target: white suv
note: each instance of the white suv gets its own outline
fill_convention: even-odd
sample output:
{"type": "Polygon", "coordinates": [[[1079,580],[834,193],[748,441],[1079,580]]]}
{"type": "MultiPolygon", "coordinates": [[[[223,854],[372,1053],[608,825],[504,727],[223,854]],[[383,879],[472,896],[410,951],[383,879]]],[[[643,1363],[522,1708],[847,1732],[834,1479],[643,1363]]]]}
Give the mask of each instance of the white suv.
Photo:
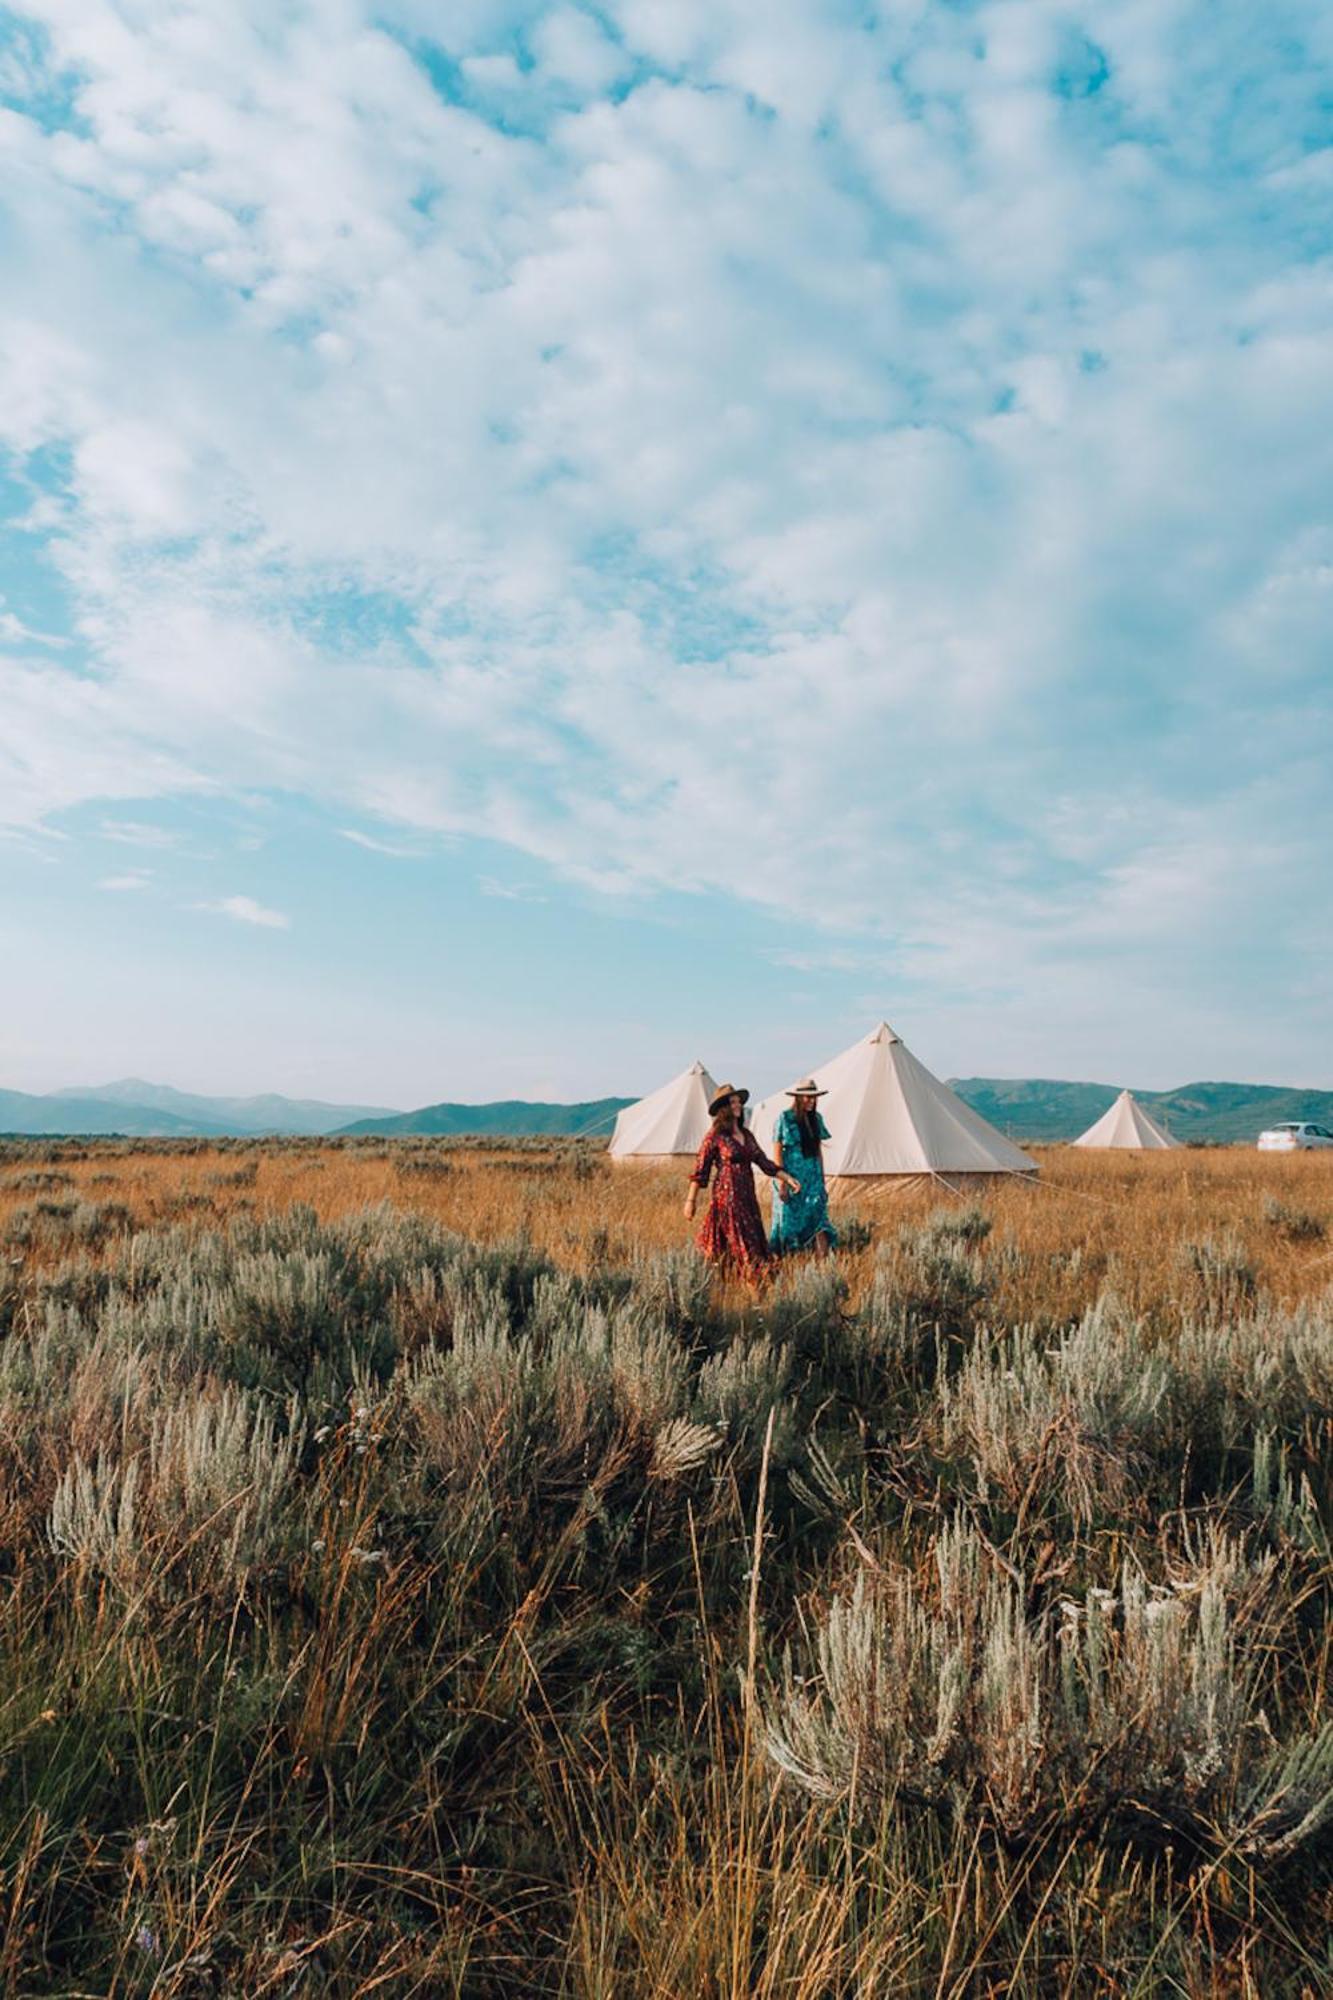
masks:
{"type": "Polygon", "coordinates": [[[1333,1132],[1317,1124],[1308,1122],[1283,1122],[1261,1133],[1258,1140],[1258,1149],[1265,1151],[1288,1151],[1333,1148],[1333,1132]]]}

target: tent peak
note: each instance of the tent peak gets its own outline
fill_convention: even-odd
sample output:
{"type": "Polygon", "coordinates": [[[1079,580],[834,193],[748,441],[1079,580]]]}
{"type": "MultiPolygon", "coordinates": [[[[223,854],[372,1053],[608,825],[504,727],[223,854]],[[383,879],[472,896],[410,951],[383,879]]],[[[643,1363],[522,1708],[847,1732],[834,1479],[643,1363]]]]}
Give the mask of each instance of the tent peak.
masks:
{"type": "Polygon", "coordinates": [[[871,1043],[898,1043],[901,1039],[886,1021],[882,1020],[868,1038],[871,1043]]]}

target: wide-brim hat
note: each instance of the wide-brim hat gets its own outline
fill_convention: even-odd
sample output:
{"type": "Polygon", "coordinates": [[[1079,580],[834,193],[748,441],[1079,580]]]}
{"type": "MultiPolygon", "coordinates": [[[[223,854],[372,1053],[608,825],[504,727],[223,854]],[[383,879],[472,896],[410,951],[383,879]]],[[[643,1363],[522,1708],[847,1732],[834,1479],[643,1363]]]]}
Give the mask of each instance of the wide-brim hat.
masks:
{"type": "Polygon", "coordinates": [[[827,1090],[817,1087],[813,1079],[807,1079],[788,1089],[785,1094],[792,1097],[810,1096],[817,1097],[827,1094],[827,1090]]]}
{"type": "Polygon", "coordinates": [[[748,1101],[750,1090],[727,1083],[718,1087],[708,1106],[710,1115],[715,1115],[728,1101],[733,1096],[739,1096],[743,1104],[748,1101]]]}

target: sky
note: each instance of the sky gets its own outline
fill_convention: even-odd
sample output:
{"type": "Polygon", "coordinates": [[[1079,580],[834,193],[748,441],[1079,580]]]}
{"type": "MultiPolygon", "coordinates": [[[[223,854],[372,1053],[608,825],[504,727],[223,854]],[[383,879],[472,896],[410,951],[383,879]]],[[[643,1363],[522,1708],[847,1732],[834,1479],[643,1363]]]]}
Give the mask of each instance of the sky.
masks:
{"type": "Polygon", "coordinates": [[[693,1060],[766,1090],[887,1018],[939,1074],[1066,1076],[1159,1088],[1205,1077],[1333,1087],[1333,13],[1319,0],[670,0],[307,0],[24,0],[0,9],[0,1086],[37,1091],[135,1074],[197,1090],[274,1090],[384,1104],[645,1091],[693,1060]]]}

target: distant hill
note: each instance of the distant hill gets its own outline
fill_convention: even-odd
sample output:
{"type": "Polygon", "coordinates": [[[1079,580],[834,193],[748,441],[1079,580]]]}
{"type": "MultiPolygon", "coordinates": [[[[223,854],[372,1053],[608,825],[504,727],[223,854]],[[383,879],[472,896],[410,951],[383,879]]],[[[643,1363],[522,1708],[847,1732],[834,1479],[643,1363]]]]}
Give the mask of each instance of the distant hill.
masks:
{"type": "Polygon", "coordinates": [[[532,1135],[565,1136],[610,1136],[616,1115],[635,1099],[608,1098],[578,1104],[557,1104],[509,1100],[477,1105],[442,1103],[397,1116],[364,1119],[342,1128],[346,1136],[367,1135],[513,1136],[532,1135]]]}
{"type": "MultiPolygon", "coordinates": [[[[1265,1126],[1290,1119],[1333,1124],[1333,1091],[1218,1082],[1198,1082],[1163,1092],[1135,1090],[1134,1095],[1178,1140],[1215,1144],[1252,1143],[1265,1126]]],[[[1017,1140],[1058,1142],[1075,1138],[1109,1107],[1121,1086],[1036,1079],[965,1078],[951,1080],[953,1090],[1005,1134],[1017,1140]]]]}
{"type": "Polygon", "coordinates": [[[313,1100],[294,1100],[274,1093],[244,1097],[208,1096],[183,1092],[171,1087],[131,1078],[92,1088],[76,1087],[51,1093],[55,1100],[105,1103],[164,1113],[186,1121],[192,1128],[243,1136],[270,1134],[326,1135],[357,1119],[386,1118],[398,1115],[393,1107],[359,1104],[336,1104],[313,1100]]]}
{"type": "MultiPolygon", "coordinates": [[[[632,1100],[617,1096],[573,1105],[511,1100],[481,1104],[441,1103],[404,1113],[381,1107],[291,1099],[274,1094],[242,1097],[197,1095],[136,1078],[40,1095],[0,1090],[0,1134],[39,1136],[122,1134],[135,1137],[258,1137],[270,1135],[610,1136],[616,1114],[632,1100]]],[[[1137,1097],[1179,1140],[1218,1144],[1252,1142],[1265,1125],[1288,1119],[1310,1119],[1333,1127],[1333,1091],[1202,1081],[1165,1092],[1135,1091],[1137,1097]]],[[[972,1077],[952,1080],[952,1087],[984,1117],[1017,1142],[1059,1142],[1077,1137],[1111,1104],[1120,1086],[1090,1082],[972,1077]]]]}
{"type": "Polygon", "coordinates": [[[0,1135],[48,1136],[117,1134],[138,1137],[223,1136],[227,1128],[150,1107],[105,1101],[85,1096],[58,1097],[0,1090],[0,1135]]]}
{"type": "Polygon", "coordinates": [[[1109,1085],[1042,1079],[951,1078],[949,1086],[975,1110],[1006,1135],[1022,1140],[1055,1142],[1079,1136],[1114,1100],[1118,1091],[1109,1085]]]}
{"type": "Polygon", "coordinates": [[[576,1104],[532,1103],[518,1100],[478,1105],[438,1104],[405,1114],[386,1107],[290,1099],[282,1096],[214,1097],[188,1093],[132,1077],[104,1085],[69,1088],[42,1095],[0,1090],[0,1134],[31,1136],[121,1135],[136,1137],[232,1137],[414,1134],[518,1136],[523,1135],[609,1136],[618,1111],[633,1100],[617,1097],[576,1104]]]}

